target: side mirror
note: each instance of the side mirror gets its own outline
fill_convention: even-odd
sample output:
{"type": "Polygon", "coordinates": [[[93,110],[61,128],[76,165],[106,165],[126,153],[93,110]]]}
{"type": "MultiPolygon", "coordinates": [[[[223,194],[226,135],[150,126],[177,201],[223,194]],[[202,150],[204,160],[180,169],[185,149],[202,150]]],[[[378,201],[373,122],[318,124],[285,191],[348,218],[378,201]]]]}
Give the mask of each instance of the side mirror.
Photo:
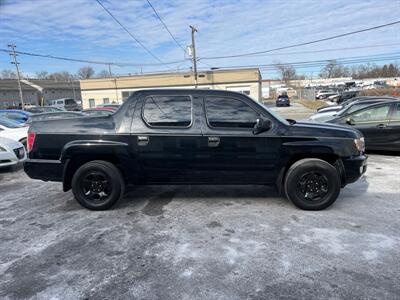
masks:
{"type": "Polygon", "coordinates": [[[346,119],[346,124],[351,125],[355,125],[355,121],[351,118],[350,117],[346,119]]]}
{"type": "Polygon", "coordinates": [[[253,129],[253,133],[254,135],[270,130],[272,126],[272,124],[270,120],[269,120],[261,117],[256,120],[256,123],[253,129]]]}

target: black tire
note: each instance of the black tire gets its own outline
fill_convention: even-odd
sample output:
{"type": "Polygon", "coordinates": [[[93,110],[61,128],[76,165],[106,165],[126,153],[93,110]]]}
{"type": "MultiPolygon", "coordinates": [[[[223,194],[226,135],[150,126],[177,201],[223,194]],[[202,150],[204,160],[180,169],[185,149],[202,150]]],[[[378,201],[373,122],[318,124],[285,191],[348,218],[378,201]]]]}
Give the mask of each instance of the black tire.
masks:
{"type": "Polygon", "coordinates": [[[74,174],[72,180],[72,189],[75,199],[84,207],[91,210],[106,210],[113,206],[124,194],[125,188],[125,183],[121,172],[113,164],[106,161],[93,161],[86,163],[80,167],[78,169],[74,174]]]}
{"type": "Polygon", "coordinates": [[[284,183],[284,188],[286,196],[294,205],[303,210],[321,210],[327,208],[335,202],[340,192],[341,184],[340,177],[336,168],[327,162],[320,159],[303,159],[294,163],[287,172],[284,183]]]}

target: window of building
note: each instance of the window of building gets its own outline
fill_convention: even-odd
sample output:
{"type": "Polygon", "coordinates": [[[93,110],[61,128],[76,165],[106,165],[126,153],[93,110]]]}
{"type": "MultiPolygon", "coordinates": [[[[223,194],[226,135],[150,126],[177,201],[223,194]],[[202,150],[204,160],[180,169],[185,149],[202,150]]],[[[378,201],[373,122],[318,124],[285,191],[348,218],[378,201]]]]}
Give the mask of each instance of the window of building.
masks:
{"type": "Polygon", "coordinates": [[[259,114],[246,103],[237,99],[226,97],[208,97],[205,99],[206,115],[208,123],[211,127],[246,128],[253,128],[256,122],[257,118],[259,118],[259,114]]]}
{"type": "Polygon", "coordinates": [[[109,104],[110,103],[109,98],[103,98],[103,104],[109,104]]]}
{"type": "Polygon", "coordinates": [[[153,96],[146,98],[143,113],[143,117],[146,123],[152,126],[165,126],[182,127],[186,127],[190,126],[192,119],[192,103],[190,98],[186,96],[153,96]]]}
{"type": "Polygon", "coordinates": [[[91,98],[89,100],[89,106],[90,108],[94,108],[95,106],[95,99],[91,98]]]}
{"type": "Polygon", "coordinates": [[[122,94],[122,101],[124,102],[135,92],[133,91],[123,91],[122,94]]]}
{"type": "Polygon", "coordinates": [[[232,87],[227,87],[226,89],[230,91],[234,91],[237,92],[250,96],[250,86],[236,86],[232,87]]]}

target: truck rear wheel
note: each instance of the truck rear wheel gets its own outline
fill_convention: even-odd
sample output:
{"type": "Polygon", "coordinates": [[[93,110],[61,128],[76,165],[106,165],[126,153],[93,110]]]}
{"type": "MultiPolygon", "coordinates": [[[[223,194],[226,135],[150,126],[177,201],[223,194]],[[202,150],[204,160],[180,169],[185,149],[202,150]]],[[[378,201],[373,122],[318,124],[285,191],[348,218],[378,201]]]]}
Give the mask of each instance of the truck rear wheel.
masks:
{"type": "Polygon", "coordinates": [[[301,209],[308,210],[321,210],[326,208],[335,202],[340,192],[341,183],[339,175],[335,167],[325,161],[318,159],[302,159],[293,164],[289,169],[285,177],[284,188],[286,196],[294,205],[301,209]]]}
{"type": "Polygon", "coordinates": [[[121,173],[113,164],[106,161],[102,161],[93,161],[86,163],[80,167],[78,169],[73,176],[72,181],[72,190],[76,200],[84,207],[93,210],[104,210],[108,209],[116,203],[124,195],[125,184],[121,173]]]}

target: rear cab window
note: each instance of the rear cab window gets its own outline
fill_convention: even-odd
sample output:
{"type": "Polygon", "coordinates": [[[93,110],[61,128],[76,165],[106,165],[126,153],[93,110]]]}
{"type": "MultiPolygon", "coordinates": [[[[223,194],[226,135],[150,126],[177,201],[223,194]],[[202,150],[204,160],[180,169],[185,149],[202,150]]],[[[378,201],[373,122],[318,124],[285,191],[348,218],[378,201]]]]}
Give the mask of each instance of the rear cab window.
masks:
{"type": "Polygon", "coordinates": [[[151,127],[163,127],[184,128],[188,128],[191,126],[193,117],[192,108],[193,105],[191,97],[187,96],[163,96],[160,95],[156,96],[146,96],[142,112],[142,118],[147,125],[151,127]]]}

